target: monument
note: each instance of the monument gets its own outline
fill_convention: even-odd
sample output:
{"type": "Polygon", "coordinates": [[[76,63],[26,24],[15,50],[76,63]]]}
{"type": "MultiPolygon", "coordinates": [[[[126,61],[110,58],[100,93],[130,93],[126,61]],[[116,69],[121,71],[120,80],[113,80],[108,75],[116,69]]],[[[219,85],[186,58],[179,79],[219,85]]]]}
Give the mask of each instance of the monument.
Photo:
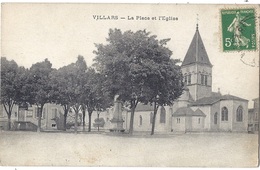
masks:
{"type": "Polygon", "coordinates": [[[114,97],[114,101],[113,116],[111,120],[110,119],[111,124],[110,124],[111,126],[109,130],[111,131],[109,132],[123,132],[126,130],[123,128],[123,124],[124,120],[122,118],[122,102],[118,100],[119,95],[117,95],[114,97]]]}

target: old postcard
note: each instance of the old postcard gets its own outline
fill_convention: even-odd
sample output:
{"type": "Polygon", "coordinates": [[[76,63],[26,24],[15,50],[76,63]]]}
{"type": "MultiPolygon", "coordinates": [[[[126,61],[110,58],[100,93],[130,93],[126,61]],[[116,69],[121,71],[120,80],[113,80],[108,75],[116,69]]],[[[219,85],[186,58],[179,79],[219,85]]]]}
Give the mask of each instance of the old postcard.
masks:
{"type": "Polygon", "coordinates": [[[1,92],[0,127],[0,166],[59,166],[148,167],[258,167],[259,101],[259,25],[260,5],[228,5],[154,4],[67,4],[5,3],[1,4],[1,92]]]}

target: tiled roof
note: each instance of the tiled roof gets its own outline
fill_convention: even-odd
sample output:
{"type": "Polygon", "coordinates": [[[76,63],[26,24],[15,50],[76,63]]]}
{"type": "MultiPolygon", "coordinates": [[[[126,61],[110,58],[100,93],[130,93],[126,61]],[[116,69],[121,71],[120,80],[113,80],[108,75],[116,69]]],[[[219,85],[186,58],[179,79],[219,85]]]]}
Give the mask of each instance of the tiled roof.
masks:
{"type": "Polygon", "coordinates": [[[175,117],[182,116],[201,116],[206,117],[206,115],[199,109],[198,108],[195,112],[189,107],[182,107],[178,109],[177,108],[176,112],[173,113],[174,118],[175,117]]]}
{"type": "Polygon", "coordinates": [[[201,116],[206,117],[206,115],[199,109],[198,109],[194,112],[193,116],[201,116]]]}
{"type": "Polygon", "coordinates": [[[205,97],[198,100],[190,104],[191,106],[206,105],[211,105],[219,101],[224,100],[234,100],[245,101],[249,101],[245,99],[244,99],[231,95],[227,94],[229,95],[223,95],[217,96],[219,95],[214,95],[209,97],[205,97]]]}
{"type": "Polygon", "coordinates": [[[189,107],[182,107],[178,109],[177,108],[176,112],[173,113],[173,115],[174,117],[179,116],[190,116],[195,112],[189,107]]]}
{"type": "Polygon", "coordinates": [[[196,63],[204,64],[209,66],[213,66],[212,65],[209,60],[207,53],[202,40],[199,32],[197,27],[197,29],[193,38],[190,45],[183,62],[182,65],[183,66],[196,63]]]}
{"type": "Polygon", "coordinates": [[[141,103],[139,103],[136,107],[135,111],[153,111],[154,110],[153,105],[152,105],[149,104],[145,105],[141,103]]]}

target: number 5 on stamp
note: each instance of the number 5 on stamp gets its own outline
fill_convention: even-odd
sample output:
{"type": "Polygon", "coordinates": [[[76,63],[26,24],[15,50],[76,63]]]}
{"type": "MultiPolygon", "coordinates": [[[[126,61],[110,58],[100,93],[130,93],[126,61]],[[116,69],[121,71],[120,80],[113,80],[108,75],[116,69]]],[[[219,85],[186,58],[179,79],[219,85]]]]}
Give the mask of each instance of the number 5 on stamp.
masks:
{"type": "Polygon", "coordinates": [[[223,51],[227,51],[225,52],[231,51],[252,50],[256,50],[256,42],[255,13],[255,9],[251,8],[247,9],[222,9],[221,12],[222,35],[222,43],[223,51]]]}

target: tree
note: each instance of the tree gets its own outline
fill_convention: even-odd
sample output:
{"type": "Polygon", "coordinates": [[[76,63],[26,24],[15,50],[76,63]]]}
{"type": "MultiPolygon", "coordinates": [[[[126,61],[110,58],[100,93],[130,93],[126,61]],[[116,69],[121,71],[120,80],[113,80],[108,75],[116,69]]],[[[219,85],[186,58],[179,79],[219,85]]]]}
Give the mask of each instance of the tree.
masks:
{"type": "Polygon", "coordinates": [[[41,121],[43,109],[44,105],[50,101],[50,96],[51,86],[49,82],[50,82],[50,75],[53,69],[52,68],[52,64],[46,58],[43,62],[39,62],[35,64],[32,65],[29,71],[29,76],[27,80],[27,87],[29,90],[29,103],[32,104],[36,104],[38,109],[37,111],[38,121],[38,127],[37,131],[40,132],[41,130],[41,121]]]}
{"type": "Polygon", "coordinates": [[[11,115],[14,104],[16,104],[18,96],[19,89],[17,88],[16,83],[18,79],[19,74],[18,73],[18,67],[17,63],[13,60],[9,61],[4,57],[1,57],[1,102],[3,105],[8,117],[8,130],[12,129],[11,128],[11,115]]]}
{"type": "Polygon", "coordinates": [[[86,127],[84,126],[85,122],[84,120],[85,118],[85,114],[86,110],[88,111],[89,123],[88,131],[90,132],[91,130],[91,126],[92,114],[95,109],[98,113],[99,112],[104,110],[111,105],[111,100],[108,99],[106,92],[102,89],[104,89],[103,84],[103,78],[101,74],[97,73],[96,72],[93,68],[88,68],[84,78],[85,78],[84,82],[85,82],[83,89],[84,89],[82,95],[82,101],[83,121],[83,127],[86,127]]]}
{"type": "Polygon", "coordinates": [[[168,62],[170,58],[171,52],[168,48],[164,47],[169,39],[157,40],[155,35],[150,35],[150,33],[145,30],[140,30],[136,32],[128,31],[123,33],[118,29],[109,29],[109,36],[107,39],[108,44],[105,45],[101,44],[96,44],[97,50],[93,52],[96,54],[95,63],[94,65],[97,69],[105,78],[104,86],[105,86],[110,98],[112,98],[116,95],[119,95],[119,99],[124,102],[129,103],[131,111],[130,124],[129,133],[132,134],[133,132],[134,115],[136,106],[140,102],[144,103],[148,103],[152,90],[147,89],[148,86],[146,81],[149,75],[153,74],[153,72],[157,72],[156,67],[152,67],[155,62],[156,66],[163,62],[168,62]]]}
{"type": "MultiPolygon", "coordinates": [[[[180,66],[176,65],[179,61],[180,60],[175,60],[169,59],[168,61],[166,60],[162,60],[162,62],[158,63],[155,62],[151,65],[149,66],[155,67],[151,70],[155,70],[148,74],[146,84],[145,82],[146,89],[149,89],[147,95],[148,97],[150,93],[150,95],[148,102],[154,106],[154,110],[153,117],[151,135],[153,135],[154,134],[155,124],[156,117],[159,106],[172,105],[174,100],[178,98],[182,93],[183,89],[183,83],[182,81],[183,79],[181,71],[180,66]]],[[[157,57],[161,57],[163,55],[161,55],[157,57]]]]}
{"type": "Polygon", "coordinates": [[[71,97],[73,93],[73,82],[68,81],[70,80],[69,77],[73,70],[73,64],[70,64],[70,65],[59,68],[57,71],[53,71],[51,75],[51,94],[52,102],[56,103],[61,105],[64,111],[63,130],[66,131],[67,117],[72,103],[71,102],[71,97]]]}

